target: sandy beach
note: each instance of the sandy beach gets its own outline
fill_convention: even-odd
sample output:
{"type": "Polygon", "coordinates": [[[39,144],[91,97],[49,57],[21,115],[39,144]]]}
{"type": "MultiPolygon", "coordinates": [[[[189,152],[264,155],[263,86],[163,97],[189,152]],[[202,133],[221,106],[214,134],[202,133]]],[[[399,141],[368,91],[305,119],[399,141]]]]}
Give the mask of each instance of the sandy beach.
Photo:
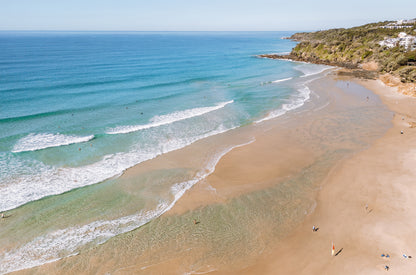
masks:
{"type": "Polygon", "coordinates": [[[275,247],[274,252],[251,268],[244,270],[246,274],[380,274],[388,266],[390,274],[414,274],[416,267],[415,259],[406,256],[413,255],[416,240],[413,231],[416,221],[416,214],[413,209],[416,192],[414,181],[416,174],[413,168],[416,163],[415,153],[416,133],[414,126],[416,119],[416,99],[399,94],[379,81],[359,81],[359,83],[375,92],[394,113],[393,126],[383,137],[379,139],[368,149],[338,164],[329,174],[322,184],[322,190],[318,193],[317,208],[293,234],[275,247]],[[331,245],[334,241],[336,256],[331,256],[331,245]],[[314,225],[320,229],[316,232],[311,232],[314,225]]]}
{"type": "MultiPolygon", "coordinates": [[[[412,274],[416,267],[415,259],[403,256],[413,256],[416,238],[412,235],[416,222],[416,212],[412,211],[416,189],[413,185],[416,174],[412,169],[416,163],[416,127],[416,99],[401,95],[378,81],[363,81],[331,74],[310,84],[313,99],[289,116],[249,127],[237,134],[238,140],[247,145],[235,148],[221,158],[212,174],[189,189],[170,211],[139,229],[116,237],[97,247],[72,257],[31,269],[17,272],[21,274],[217,274],[380,274],[388,265],[390,274],[412,274]],[[336,256],[331,256],[331,243],[334,242],[336,256]],[[319,229],[314,233],[311,226],[315,226],[319,229]],[[391,257],[381,257],[382,253],[391,257]]],[[[127,171],[122,177],[130,178],[161,164],[174,167],[181,158],[192,164],[191,153],[199,151],[210,143],[228,143],[235,135],[217,137],[191,145],[185,150],[177,151],[127,171]]]]}

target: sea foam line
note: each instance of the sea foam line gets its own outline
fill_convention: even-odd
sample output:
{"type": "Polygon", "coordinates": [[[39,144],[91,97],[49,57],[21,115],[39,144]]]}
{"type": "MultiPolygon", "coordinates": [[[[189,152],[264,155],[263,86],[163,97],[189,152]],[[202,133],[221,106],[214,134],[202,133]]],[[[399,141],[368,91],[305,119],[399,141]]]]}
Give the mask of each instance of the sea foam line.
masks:
{"type": "Polygon", "coordinates": [[[290,103],[288,103],[282,104],[281,108],[278,109],[270,112],[267,116],[254,122],[255,123],[259,123],[281,116],[285,114],[289,111],[296,109],[304,105],[304,104],[310,97],[310,89],[304,83],[303,87],[298,89],[299,93],[296,98],[292,98],[290,103]]]}
{"type": "Polygon", "coordinates": [[[57,134],[43,133],[36,134],[31,132],[30,134],[24,137],[17,141],[12,150],[13,154],[14,153],[29,151],[35,151],[53,147],[56,147],[85,142],[92,140],[96,136],[92,135],[86,136],[81,137],[77,136],[64,135],[59,133],[57,134]]]}
{"type": "Polygon", "coordinates": [[[208,107],[204,107],[189,109],[187,110],[174,112],[170,114],[157,116],[153,117],[148,124],[140,125],[120,126],[110,129],[105,133],[110,134],[124,134],[134,132],[141,130],[150,128],[157,127],[168,124],[198,116],[204,115],[205,114],[225,107],[225,106],[234,102],[233,100],[225,102],[222,102],[214,106],[208,107]]]}
{"type": "Polygon", "coordinates": [[[309,64],[311,63],[304,63],[304,64],[297,66],[296,66],[293,68],[303,73],[305,75],[299,76],[302,78],[307,77],[318,74],[335,67],[331,66],[325,65],[309,64]]]}
{"type": "MultiPolygon", "coordinates": [[[[298,88],[299,94],[296,96],[291,98],[291,102],[289,103],[282,104],[282,107],[276,110],[272,111],[265,117],[254,122],[255,124],[275,118],[281,116],[285,114],[289,111],[296,109],[304,105],[306,101],[308,101],[310,98],[311,91],[307,85],[308,84],[317,79],[321,77],[318,77],[320,76],[309,79],[302,84],[302,87],[298,88]]],[[[318,74],[328,69],[329,65],[325,67],[328,67],[316,73],[313,73],[307,76],[318,74]]],[[[325,65],[318,65],[320,66],[324,66],[325,65]]]]}
{"type": "MultiPolygon", "coordinates": [[[[226,132],[237,127],[225,128],[222,124],[214,130],[197,136],[178,139],[167,139],[161,140],[157,147],[152,149],[144,148],[136,148],[129,152],[111,154],[104,156],[102,160],[88,165],[77,167],[61,167],[59,168],[43,164],[42,162],[33,163],[31,167],[35,172],[25,172],[16,177],[8,178],[4,180],[5,184],[0,184],[0,194],[3,194],[0,203],[0,211],[10,210],[18,207],[26,203],[40,199],[47,196],[61,194],[70,190],[98,183],[113,177],[120,175],[127,169],[144,161],[149,160],[166,153],[183,148],[201,139],[226,132]]],[[[15,165],[20,166],[17,162],[15,165]]]]}
{"type": "Polygon", "coordinates": [[[69,256],[77,255],[82,246],[93,243],[97,244],[101,244],[113,237],[133,230],[140,227],[170,210],[183,195],[188,190],[194,185],[206,178],[215,171],[216,166],[222,157],[234,149],[240,147],[253,143],[256,139],[253,139],[248,142],[230,147],[215,155],[206,165],[205,169],[200,170],[193,179],[175,184],[172,186],[170,191],[173,196],[172,202],[161,201],[153,210],[141,210],[139,213],[112,220],[100,220],[84,225],[71,227],[59,230],[40,236],[16,249],[7,251],[0,256],[0,274],[3,274],[33,267],[56,261],[69,256]]]}
{"type": "Polygon", "coordinates": [[[279,79],[271,82],[273,83],[277,83],[287,81],[292,79],[294,77],[288,77],[290,78],[279,79]]]}

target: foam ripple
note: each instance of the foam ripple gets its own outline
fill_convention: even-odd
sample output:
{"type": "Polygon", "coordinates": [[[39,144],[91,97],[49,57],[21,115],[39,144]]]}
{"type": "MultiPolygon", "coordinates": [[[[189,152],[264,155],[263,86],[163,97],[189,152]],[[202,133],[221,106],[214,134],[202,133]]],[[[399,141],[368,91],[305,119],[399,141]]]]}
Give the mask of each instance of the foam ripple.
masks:
{"type": "Polygon", "coordinates": [[[139,131],[145,129],[147,129],[169,124],[179,121],[195,117],[200,116],[205,114],[225,107],[225,106],[234,102],[233,100],[225,102],[222,102],[214,106],[208,107],[203,107],[174,112],[166,115],[162,115],[153,117],[148,124],[140,125],[120,126],[110,129],[105,133],[109,134],[124,134],[139,131]]]}
{"type": "Polygon", "coordinates": [[[247,145],[255,141],[254,139],[246,143],[232,146],[217,154],[206,164],[205,168],[198,172],[194,178],[190,180],[174,184],[170,190],[173,197],[172,202],[162,201],[153,209],[149,210],[142,210],[135,214],[111,220],[100,220],[84,225],[71,227],[55,231],[36,238],[32,241],[14,250],[10,250],[0,256],[0,260],[2,264],[0,267],[0,274],[2,274],[29,268],[56,261],[63,258],[78,254],[81,247],[88,244],[102,244],[114,236],[134,230],[156,218],[172,208],[175,204],[183,195],[188,190],[195,184],[204,179],[215,171],[216,166],[222,157],[234,149],[240,147],[247,145]]]}
{"type": "Polygon", "coordinates": [[[288,77],[290,78],[279,79],[271,82],[273,83],[277,83],[287,81],[292,79],[294,77],[288,77]]]}
{"type": "Polygon", "coordinates": [[[305,85],[298,89],[299,93],[299,94],[291,98],[289,103],[282,104],[281,108],[269,112],[267,116],[263,118],[256,121],[255,122],[255,123],[259,123],[281,116],[285,114],[289,111],[296,109],[304,105],[304,104],[308,99],[309,101],[311,90],[305,85]]]}
{"type": "Polygon", "coordinates": [[[31,133],[17,141],[12,150],[13,153],[17,153],[21,152],[42,150],[47,148],[63,146],[77,143],[81,143],[89,141],[94,139],[95,135],[83,136],[84,137],[77,136],[65,135],[61,134],[41,133],[39,134],[31,133]]]}
{"type": "MultiPolygon", "coordinates": [[[[225,126],[221,125],[214,130],[192,137],[172,139],[164,139],[160,140],[159,145],[153,149],[145,148],[135,148],[128,152],[123,152],[106,155],[99,161],[88,165],[77,167],[55,167],[47,165],[41,162],[36,162],[32,163],[29,171],[26,171],[18,176],[9,177],[4,179],[5,184],[0,184],[0,193],[4,195],[0,201],[0,211],[4,211],[16,208],[26,203],[40,199],[47,196],[60,194],[71,190],[77,188],[95,184],[119,175],[125,170],[144,161],[152,159],[162,154],[170,152],[187,146],[201,139],[211,136],[223,133],[235,128],[235,127],[226,128],[225,126]]],[[[19,167],[21,166],[17,160],[14,166],[19,167]]]]}
{"type": "Polygon", "coordinates": [[[332,66],[322,65],[312,64],[306,63],[302,64],[304,62],[296,62],[298,63],[302,63],[299,65],[293,68],[303,73],[302,77],[301,75],[302,78],[307,77],[314,75],[319,74],[329,69],[333,68],[332,66]]]}

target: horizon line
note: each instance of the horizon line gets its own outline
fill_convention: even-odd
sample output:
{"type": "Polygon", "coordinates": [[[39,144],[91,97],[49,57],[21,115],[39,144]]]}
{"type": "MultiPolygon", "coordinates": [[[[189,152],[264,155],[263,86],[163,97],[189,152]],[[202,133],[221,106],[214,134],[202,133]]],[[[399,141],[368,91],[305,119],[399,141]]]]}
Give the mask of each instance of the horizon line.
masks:
{"type": "Polygon", "coordinates": [[[317,31],[315,30],[1,30],[0,28],[0,32],[304,32],[317,31]]]}

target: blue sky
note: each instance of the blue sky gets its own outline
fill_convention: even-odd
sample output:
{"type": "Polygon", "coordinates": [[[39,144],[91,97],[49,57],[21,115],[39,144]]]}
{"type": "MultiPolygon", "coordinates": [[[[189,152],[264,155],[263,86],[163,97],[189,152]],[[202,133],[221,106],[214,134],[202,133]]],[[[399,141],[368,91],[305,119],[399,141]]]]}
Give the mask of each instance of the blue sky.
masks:
{"type": "Polygon", "coordinates": [[[227,31],[231,30],[242,31],[314,30],[338,27],[349,27],[377,21],[416,18],[416,0],[346,0],[342,1],[328,0],[284,0],[182,0],[89,0],[0,0],[0,30],[106,30],[145,31],[227,31]]]}

